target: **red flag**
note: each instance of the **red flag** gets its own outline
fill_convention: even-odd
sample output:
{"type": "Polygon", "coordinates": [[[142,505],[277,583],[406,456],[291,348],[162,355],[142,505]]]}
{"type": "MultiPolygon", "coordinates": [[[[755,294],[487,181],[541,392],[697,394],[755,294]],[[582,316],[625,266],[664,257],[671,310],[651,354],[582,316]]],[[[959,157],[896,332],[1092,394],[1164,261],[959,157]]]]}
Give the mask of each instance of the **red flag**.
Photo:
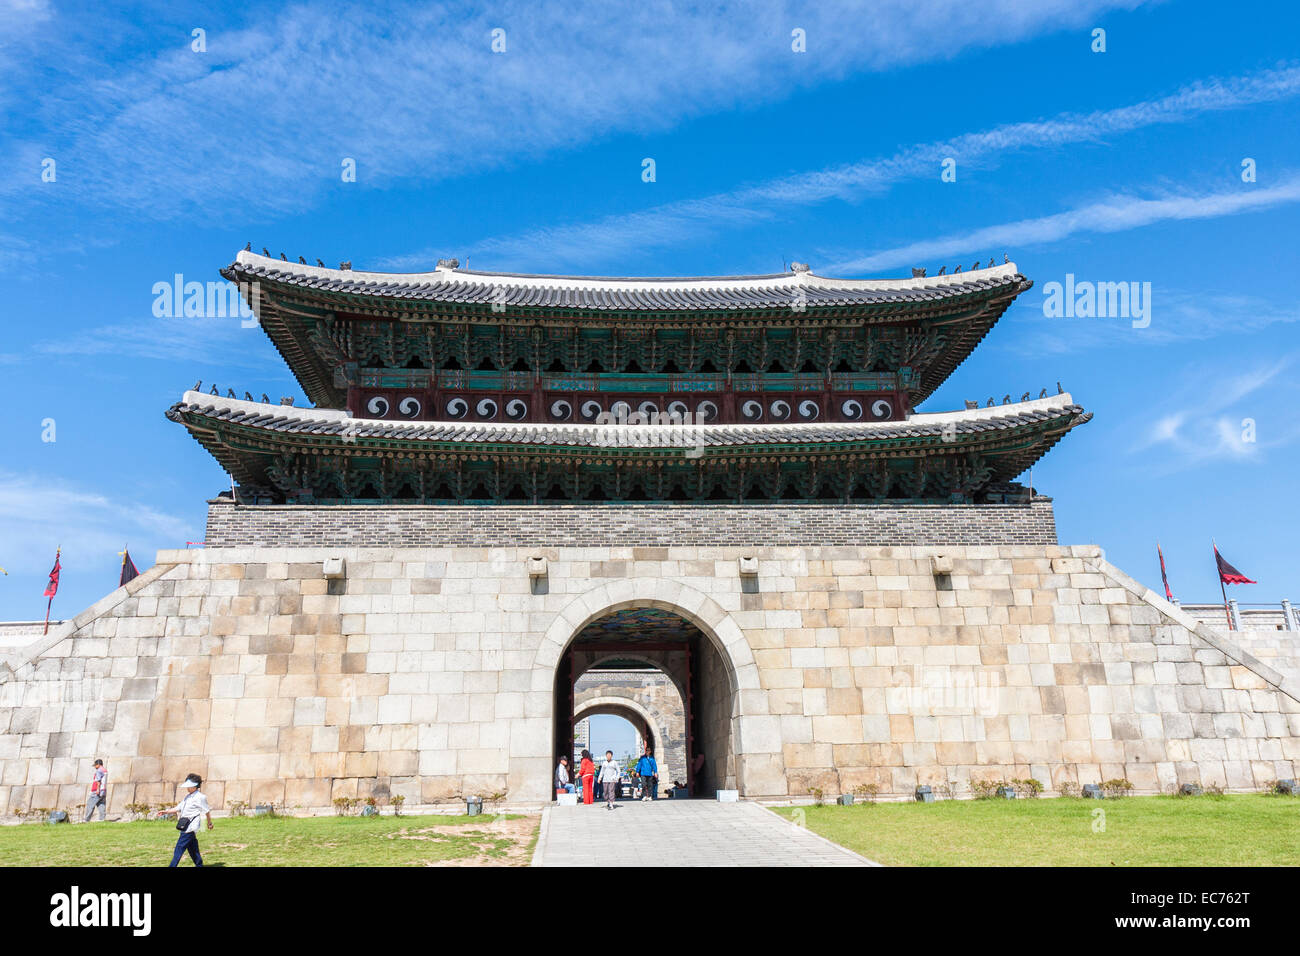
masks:
{"type": "Polygon", "coordinates": [[[60,563],[61,547],[56,550],[56,559],[49,576],[49,581],[43,595],[48,597],[46,614],[43,633],[48,634],[49,617],[53,598],[57,591],[59,582],[60,570],[60,563]]]}
{"type": "Polygon", "coordinates": [[[1222,584],[1255,584],[1256,582],[1248,578],[1225,560],[1220,554],[1215,545],[1214,550],[1218,572],[1222,584]]]}
{"type": "Polygon", "coordinates": [[[52,598],[57,592],[61,568],[59,559],[60,553],[56,551],[56,559],[53,567],[49,575],[49,581],[43,595],[52,598]]]}
{"type": "Polygon", "coordinates": [[[120,553],[122,556],[122,563],[119,583],[119,587],[123,586],[131,580],[138,576],[139,572],[129,556],[129,552],[124,546],[124,551],[120,553]]]}
{"type": "Polygon", "coordinates": [[[1158,542],[1157,548],[1158,550],[1162,579],[1167,600],[1171,602],[1174,600],[1167,578],[1165,562],[1162,551],[1158,542]]]}

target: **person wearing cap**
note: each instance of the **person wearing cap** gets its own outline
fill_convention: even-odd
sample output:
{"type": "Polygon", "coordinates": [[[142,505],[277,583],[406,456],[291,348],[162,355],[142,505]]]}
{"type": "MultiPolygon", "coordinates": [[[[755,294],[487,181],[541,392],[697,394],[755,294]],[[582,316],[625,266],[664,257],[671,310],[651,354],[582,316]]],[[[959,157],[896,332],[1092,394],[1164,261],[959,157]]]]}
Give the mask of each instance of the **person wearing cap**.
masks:
{"type": "Polygon", "coordinates": [[[561,754],[555,773],[555,787],[557,794],[562,792],[571,793],[575,792],[575,785],[570,779],[568,764],[568,758],[561,754]]]}
{"type": "Polygon", "coordinates": [[[159,816],[174,816],[178,818],[178,829],[182,830],[176,845],[170,867],[177,867],[187,850],[196,866],[203,866],[197,838],[197,834],[205,816],[208,831],[213,828],[208,801],[200,791],[202,780],[197,774],[189,774],[181,786],[186,792],[176,807],[171,810],[159,811],[159,816]]]}
{"type": "Polygon", "coordinates": [[[99,813],[99,819],[103,822],[106,818],[107,792],[107,772],[102,759],[95,759],[94,764],[94,769],[86,806],[85,822],[89,822],[97,806],[99,813]]]}

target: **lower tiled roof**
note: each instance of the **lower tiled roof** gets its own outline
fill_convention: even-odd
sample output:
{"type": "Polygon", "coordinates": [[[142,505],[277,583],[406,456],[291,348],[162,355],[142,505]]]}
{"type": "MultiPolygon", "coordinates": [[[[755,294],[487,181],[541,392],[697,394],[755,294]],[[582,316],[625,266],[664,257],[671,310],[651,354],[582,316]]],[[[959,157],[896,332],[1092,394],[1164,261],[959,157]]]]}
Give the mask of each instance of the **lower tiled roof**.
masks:
{"type": "Polygon", "coordinates": [[[972,436],[1057,420],[1069,428],[1092,417],[1067,394],[1013,404],[938,414],[915,414],[902,421],[867,423],[824,423],[695,425],[648,424],[624,425],[415,421],[407,422],[352,418],[345,412],[249,402],[190,391],[166,413],[174,422],[196,418],[290,436],[294,435],[415,442],[547,446],[676,448],[687,434],[693,444],[712,448],[754,445],[809,444],[837,444],[897,439],[903,441],[932,437],[972,436]]]}

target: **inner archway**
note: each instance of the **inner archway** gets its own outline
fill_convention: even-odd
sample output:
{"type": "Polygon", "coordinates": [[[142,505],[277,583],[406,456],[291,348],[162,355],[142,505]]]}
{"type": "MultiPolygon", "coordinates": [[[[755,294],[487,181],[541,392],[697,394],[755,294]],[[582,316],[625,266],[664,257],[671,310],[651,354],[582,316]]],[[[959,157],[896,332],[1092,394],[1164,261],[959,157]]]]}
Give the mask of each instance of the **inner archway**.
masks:
{"type": "Polygon", "coordinates": [[[728,661],[702,629],[679,613],[647,603],[606,610],[583,625],[562,652],[556,668],[554,707],[555,748],[557,755],[574,753],[574,728],[581,715],[606,711],[643,724],[646,739],[654,742],[662,796],[675,780],[683,782],[692,796],[711,797],[718,788],[735,788],[735,763],[732,726],[735,714],[734,681],[728,661]]]}
{"type": "MultiPolygon", "coordinates": [[[[652,746],[660,769],[661,786],[667,787],[674,781],[684,784],[688,781],[686,747],[686,718],[684,701],[677,687],[665,673],[644,662],[628,661],[628,668],[607,667],[601,662],[575,680],[574,722],[577,729],[592,717],[607,716],[622,718],[638,738],[634,755],[639,756],[645,743],[652,746]]],[[[592,753],[599,759],[604,753],[604,747],[589,737],[592,753]]],[[[575,750],[580,750],[583,745],[580,735],[575,741],[575,750]]],[[[624,757],[623,751],[615,750],[615,758],[624,757]]]]}
{"type": "Polygon", "coordinates": [[[643,751],[646,744],[653,746],[657,751],[662,748],[663,738],[650,723],[638,718],[632,711],[612,708],[580,708],[575,712],[575,751],[584,746],[584,741],[598,764],[608,749],[621,767],[625,768],[643,751]]]}

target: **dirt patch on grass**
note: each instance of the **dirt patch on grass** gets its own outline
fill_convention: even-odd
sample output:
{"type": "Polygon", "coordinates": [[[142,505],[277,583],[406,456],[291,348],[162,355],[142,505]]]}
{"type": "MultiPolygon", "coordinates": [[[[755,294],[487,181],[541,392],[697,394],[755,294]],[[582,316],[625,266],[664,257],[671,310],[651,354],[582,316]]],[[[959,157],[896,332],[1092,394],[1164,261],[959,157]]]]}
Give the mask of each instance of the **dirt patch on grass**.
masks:
{"type": "Polygon", "coordinates": [[[514,819],[496,820],[483,826],[446,828],[424,828],[412,832],[407,838],[427,838],[438,839],[437,831],[441,831],[442,838],[452,837],[468,841],[475,853],[454,859],[427,862],[425,866],[446,867],[504,867],[527,866],[531,860],[529,850],[534,830],[539,824],[539,817],[525,816],[514,819]],[[423,835],[431,832],[436,834],[430,838],[423,835]]]}

